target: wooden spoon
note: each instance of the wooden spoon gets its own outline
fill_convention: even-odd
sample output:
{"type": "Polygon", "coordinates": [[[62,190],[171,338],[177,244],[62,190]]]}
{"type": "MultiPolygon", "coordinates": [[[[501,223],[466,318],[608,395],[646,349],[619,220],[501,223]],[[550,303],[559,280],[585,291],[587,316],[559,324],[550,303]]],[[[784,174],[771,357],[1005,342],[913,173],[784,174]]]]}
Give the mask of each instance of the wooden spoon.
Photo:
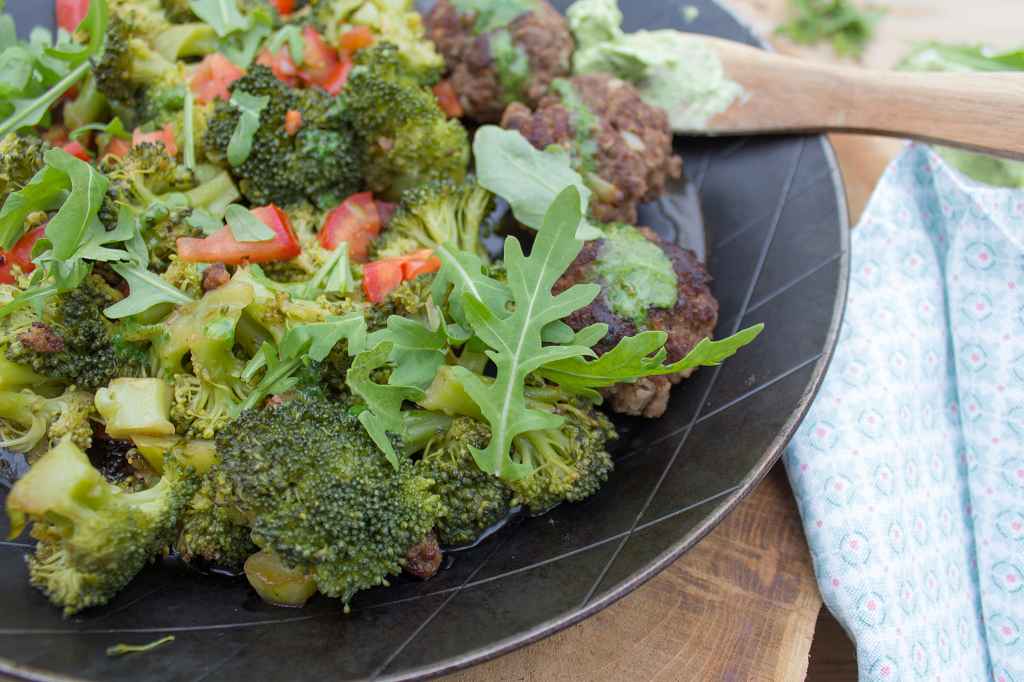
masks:
{"type": "Polygon", "coordinates": [[[852,132],[909,138],[1024,160],[1024,73],[919,73],[871,70],[805,61],[765,51],[723,39],[687,34],[685,39],[701,40],[718,55],[726,76],[743,88],[744,94],[698,129],[675,129],[676,133],[700,135],[737,135],[798,132],[852,132]]]}

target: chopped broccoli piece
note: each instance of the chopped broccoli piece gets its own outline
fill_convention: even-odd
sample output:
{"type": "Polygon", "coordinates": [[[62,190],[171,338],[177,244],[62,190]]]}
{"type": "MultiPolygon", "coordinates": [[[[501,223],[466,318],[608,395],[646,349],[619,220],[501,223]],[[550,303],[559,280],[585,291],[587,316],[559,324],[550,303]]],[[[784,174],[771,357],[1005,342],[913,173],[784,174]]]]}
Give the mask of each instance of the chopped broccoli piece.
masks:
{"type": "MultiPolygon", "coordinates": [[[[254,204],[272,203],[287,206],[308,199],[321,208],[330,208],[360,188],[363,163],[360,152],[353,143],[353,134],[341,115],[336,99],[316,88],[302,89],[292,88],[278,80],[268,68],[255,64],[246,75],[232,84],[230,92],[269,97],[269,103],[261,110],[250,153],[242,163],[231,168],[243,194],[254,204]],[[290,109],[301,112],[302,126],[296,134],[290,136],[284,128],[285,115],[290,109]]],[[[242,114],[232,103],[222,101],[217,103],[207,123],[204,144],[208,158],[221,161],[226,159],[228,146],[242,114]]]]}
{"type": "Polygon", "coordinates": [[[133,578],[151,558],[164,549],[173,538],[179,516],[198,485],[195,474],[190,468],[177,466],[173,460],[165,463],[164,475],[156,485],[140,492],[129,493],[110,483],[91,465],[85,453],[68,436],[40,458],[12,488],[5,503],[13,537],[18,535],[30,519],[34,522],[32,534],[38,541],[35,553],[28,560],[31,583],[44,592],[54,604],[63,608],[67,616],[89,607],[105,604],[133,578]]]}
{"type": "Polygon", "coordinates": [[[439,497],[432,492],[432,480],[420,476],[414,463],[403,459],[396,471],[368,436],[359,421],[336,402],[313,396],[299,395],[280,404],[246,412],[218,433],[216,441],[220,461],[213,472],[234,494],[233,503],[251,520],[255,544],[280,556],[288,566],[310,571],[321,593],[348,601],[357,591],[386,583],[387,576],[401,571],[407,550],[423,538],[434,526],[444,507],[439,497]]]}
{"type": "Polygon", "coordinates": [[[557,428],[523,433],[513,440],[513,457],[519,462],[533,465],[530,475],[508,483],[519,499],[535,514],[544,512],[564,501],[580,501],[594,494],[606,480],[613,467],[612,459],[606,448],[608,441],[617,437],[614,427],[603,413],[554,389],[547,389],[529,400],[533,409],[546,409],[565,418],[564,424],[557,428]]]}
{"type": "Polygon", "coordinates": [[[401,256],[422,248],[433,248],[442,242],[463,251],[476,253],[486,260],[487,253],[480,239],[480,227],[493,206],[493,195],[471,179],[459,184],[447,180],[438,180],[404,192],[399,207],[385,232],[373,245],[377,257],[401,256]]]}
{"type": "Polygon", "coordinates": [[[42,396],[28,389],[18,391],[0,390],[0,447],[20,452],[32,452],[42,442],[51,447],[64,436],[69,436],[74,444],[84,451],[91,447],[93,433],[91,421],[96,417],[92,394],[69,386],[62,394],[52,398],[42,396]]]}
{"type": "Polygon", "coordinates": [[[115,302],[98,277],[92,276],[75,289],[58,295],[49,301],[40,318],[28,309],[4,319],[3,335],[7,341],[6,356],[8,360],[28,366],[36,373],[57,381],[75,385],[91,391],[107,385],[113,378],[144,376],[146,364],[145,350],[124,340],[118,324],[110,321],[103,314],[103,309],[115,302]]]}
{"type": "Polygon", "coordinates": [[[9,133],[0,140],[0,201],[5,200],[8,194],[20,189],[29,182],[36,172],[46,165],[43,157],[46,151],[51,148],[50,144],[41,138],[29,135],[18,135],[14,133],[9,133]]]}
{"type": "Polygon", "coordinates": [[[181,527],[174,547],[186,562],[206,562],[230,570],[239,570],[246,559],[258,550],[250,538],[251,532],[238,512],[218,502],[218,496],[214,479],[206,475],[182,516],[181,527]]]}
{"type": "Polygon", "coordinates": [[[435,490],[445,504],[446,510],[437,523],[438,536],[445,545],[466,545],[475,541],[482,532],[502,520],[515,504],[513,491],[498,478],[477,468],[469,447],[485,448],[490,439],[490,431],[487,425],[469,417],[457,417],[446,432],[429,442],[418,465],[422,476],[435,480],[435,490]]]}
{"type": "Polygon", "coordinates": [[[457,120],[446,118],[430,89],[421,85],[402,65],[395,46],[388,42],[358,52],[346,87],[339,99],[343,102],[346,116],[365,147],[367,184],[374,193],[392,200],[397,199],[406,190],[433,180],[446,179],[459,183],[465,178],[470,152],[467,132],[457,120]]]}

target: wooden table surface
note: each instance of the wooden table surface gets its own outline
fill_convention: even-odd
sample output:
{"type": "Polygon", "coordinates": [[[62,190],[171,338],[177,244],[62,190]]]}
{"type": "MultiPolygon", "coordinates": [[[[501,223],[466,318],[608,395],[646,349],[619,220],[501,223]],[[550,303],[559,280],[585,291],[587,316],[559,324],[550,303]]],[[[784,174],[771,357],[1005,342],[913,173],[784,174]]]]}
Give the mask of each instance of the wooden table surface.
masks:
{"type": "MultiPolygon", "coordinates": [[[[780,464],[748,498],[697,546],[644,586],[591,618],[531,646],[444,679],[448,682],[577,681],[615,681],[722,680],[780,682],[801,681],[807,676],[809,651],[822,604],[790,487],[780,464]]],[[[1023,41],[1018,28],[1024,24],[1024,3],[1019,0],[972,0],[969,8],[960,0],[884,0],[888,12],[862,62],[872,68],[890,68],[916,42],[927,40],[984,42],[998,48],[1016,47],[1023,41]]],[[[842,166],[852,220],[856,221],[885,166],[902,149],[902,141],[836,134],[832,138],[842,166]]],[[[769,38],[778,50],[815,59],[835,59],[828,48],[797,47],[772,37],[773,30],[785,15],[788,0],[726,0],[761,35],[769,38]]],[[[830,640],[816,647],[811,682],[856,680],[851,647],[834,621],[827,620],[819,636],[830,640]]]]}

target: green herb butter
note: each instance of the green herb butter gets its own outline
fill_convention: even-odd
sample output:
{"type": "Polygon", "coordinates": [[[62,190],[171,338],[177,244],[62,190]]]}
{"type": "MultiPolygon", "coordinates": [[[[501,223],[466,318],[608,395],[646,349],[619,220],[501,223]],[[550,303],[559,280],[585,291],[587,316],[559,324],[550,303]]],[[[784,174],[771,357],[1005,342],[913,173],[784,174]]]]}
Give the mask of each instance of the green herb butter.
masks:
{"type": "Polygon", "coordinates": [[[604,237],[595,263],[596,273],[604,286],[604,297],[609,308],[621,318],[632,320],[640,328],[646,327],[648,308],[670,308],[675,306],[678,295],[676,274],[670,260],[661,249],[632,226],[621,224],[613,224],[604,227],[604,237]]]}
{"type": "Polygon", "coordinates": [[[560,97],[563,105],[569,113],[575,136],[573,147],[573,154],[574,165],[579,172],[586,173],[596,171],[597,135],[599,124],[599,119],[589,108],[569,81],[564,79],[556,79],[552,84],[552,88],[560,97]]]}
{"type": "Polygon", "coordinates": [[[514,101],[522,98],[530,73],[530,68],[528,56],[522,47],[512,41],[510,33],[504,28],[493,33],[490,39],[490,46],[491,52],[506,101],[514,101]]]}
{"type": "Polygon", "coordinates": [[[519,17],[534,10],[537,3],[533,0],[451,0],[452,4],[460,14],[475,14],[474,31],[477,35],[506,27],[513,21],[519,17]]]}
{"type": "Polygon", "coordinates": [[[634,84],[645,101],[666,110],[673,130],[690,131],[702,129],[713,116],[725,110],[744,93],[741,86],[728,78],[718,57],[701,39],[688,38],[685,34],[671,29],[626,33],[620,28],[623,18],[615,0],[577,0],[566,12],[576,45],[573,61],[574,73],[608,72],[634,84]]]}

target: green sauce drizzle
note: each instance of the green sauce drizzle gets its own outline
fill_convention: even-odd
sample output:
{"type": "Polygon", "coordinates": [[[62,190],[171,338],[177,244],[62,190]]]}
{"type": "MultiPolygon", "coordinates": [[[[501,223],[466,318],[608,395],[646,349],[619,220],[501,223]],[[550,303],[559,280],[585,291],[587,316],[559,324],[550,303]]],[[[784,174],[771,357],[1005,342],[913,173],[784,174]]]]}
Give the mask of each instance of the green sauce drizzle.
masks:
{"type": "Polygon", "coordinates": [[[595,263],[596,273],[605,286],[604,297],[610,309],[619,317],[631,320],[641,329],[646,327],[649,308],[670,308],[676,305],[678,296],[677,277],[670,260],[661,249],[632,226],[621,224],[610,224],[603,228],[605,236],[595,263]]]}

